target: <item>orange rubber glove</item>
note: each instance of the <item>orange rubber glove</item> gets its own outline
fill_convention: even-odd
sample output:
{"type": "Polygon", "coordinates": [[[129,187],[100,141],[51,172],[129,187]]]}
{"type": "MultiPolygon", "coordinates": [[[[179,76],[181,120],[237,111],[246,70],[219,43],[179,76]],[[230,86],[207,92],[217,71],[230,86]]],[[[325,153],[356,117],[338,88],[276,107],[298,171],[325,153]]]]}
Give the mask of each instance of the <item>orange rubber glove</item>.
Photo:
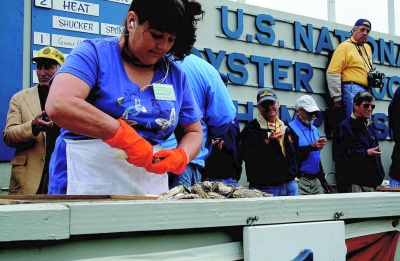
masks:
{"type": "Polygon", "coordinates": [[[146,171],[158,174],[163,174],[167,172],[172,172],[176,174],[180,174],[184,171],[186,167],[189,162],[189,158],[186,152],[181,148],[176,148],[168,150],[160,150],[154,154],[154,158],[160,158],[161,160],[146,167],[146,171]]]}
{"type": "Polygon", "coordinates": [[[123,149],[127,155],[126,161],[138,167],[146,167],[152,163],[153,155],[153,147],[144,139],[130,126],[122,119],[118,119],[121,125],[116,134],[113,138],[106,140],[102,140],[112,147],[115,148],[123,149]]]}

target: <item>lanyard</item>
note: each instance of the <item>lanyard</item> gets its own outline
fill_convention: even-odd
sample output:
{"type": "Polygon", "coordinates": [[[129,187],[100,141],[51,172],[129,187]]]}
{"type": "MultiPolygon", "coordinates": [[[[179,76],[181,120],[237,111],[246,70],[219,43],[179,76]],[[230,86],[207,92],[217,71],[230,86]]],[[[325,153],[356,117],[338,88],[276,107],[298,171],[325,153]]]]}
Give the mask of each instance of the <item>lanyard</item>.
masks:
{"type": "Polygon", "coordinates": [[[363,54],[363,53],[360,48],[359,45],[351,40],[348,40],[352,43],[353,43],[356,48],[358,52],[362,58],[364,62],[364,64],[366,64],[369,70],[369,71],[373,71],[374,70],[372,65],[370,57],[369,57],[367,52],[363,44],[362,46],[364,49],[364,51],[367,57],[367,61],[366,60],[363,54]],[[368,63],[366,62],[368,61],[368,63]]]}

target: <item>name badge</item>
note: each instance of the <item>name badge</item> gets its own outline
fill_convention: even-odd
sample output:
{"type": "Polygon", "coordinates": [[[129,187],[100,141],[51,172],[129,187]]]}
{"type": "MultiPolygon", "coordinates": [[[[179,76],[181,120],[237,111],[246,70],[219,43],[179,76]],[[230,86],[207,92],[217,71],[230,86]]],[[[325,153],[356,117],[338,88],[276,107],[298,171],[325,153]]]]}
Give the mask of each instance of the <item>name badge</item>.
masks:
{"type": "Polygon", "coordinates": [[[175,101],[176,99],[175,93],[172,85],[170,84],[153,84],[153,88],[155,96],[157,100],[168,100],[175,101]]]}

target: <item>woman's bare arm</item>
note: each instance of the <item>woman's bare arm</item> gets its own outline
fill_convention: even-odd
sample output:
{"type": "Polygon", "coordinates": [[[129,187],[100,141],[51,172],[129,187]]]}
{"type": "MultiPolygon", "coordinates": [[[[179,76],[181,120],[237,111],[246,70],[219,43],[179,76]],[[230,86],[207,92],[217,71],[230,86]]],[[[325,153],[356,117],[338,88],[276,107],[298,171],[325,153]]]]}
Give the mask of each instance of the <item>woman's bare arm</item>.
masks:
{"type": "Polygon", "coordinates": [[[86,101],[85,100],[88,96],[91,88],[82,80],[77,77],[67,73],[60,73],[54,77],[46,103],[45,109],[50,118],[59,126],[75,133],[101,139],[110,139],[116,134],[120,125],[118,121],[95,107],[86,101]]]}

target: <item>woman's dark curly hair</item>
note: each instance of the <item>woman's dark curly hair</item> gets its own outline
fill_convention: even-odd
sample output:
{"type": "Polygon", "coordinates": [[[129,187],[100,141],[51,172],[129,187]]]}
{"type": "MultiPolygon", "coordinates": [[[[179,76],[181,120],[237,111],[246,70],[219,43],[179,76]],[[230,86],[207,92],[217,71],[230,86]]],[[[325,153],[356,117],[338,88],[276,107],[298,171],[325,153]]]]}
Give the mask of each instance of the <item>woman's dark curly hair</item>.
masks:
{"type": "MultiPolygon", "coordinates": [[[[185,56],[190,54],[193,46],[196,40],[196,34],[195,34],[197,22],[203,18],[204,12],[201,7],[201,4],[193,0],[192,1],[186,0],[133,0],[128,11],[134,11],[138,17],[140,25],[141,24],[148,21],[151,28],[158,30],[162,32],[167,32],[176,36],[175,42],[171,49],[167,54],[175,60],[183,60],[185,56]]],[[[129,32],[127,28],[124,29],[125,42],[126,44],[129,36],[129,32]]],[[[127,22],[125,18],[124,25],[127,22]]]]}

